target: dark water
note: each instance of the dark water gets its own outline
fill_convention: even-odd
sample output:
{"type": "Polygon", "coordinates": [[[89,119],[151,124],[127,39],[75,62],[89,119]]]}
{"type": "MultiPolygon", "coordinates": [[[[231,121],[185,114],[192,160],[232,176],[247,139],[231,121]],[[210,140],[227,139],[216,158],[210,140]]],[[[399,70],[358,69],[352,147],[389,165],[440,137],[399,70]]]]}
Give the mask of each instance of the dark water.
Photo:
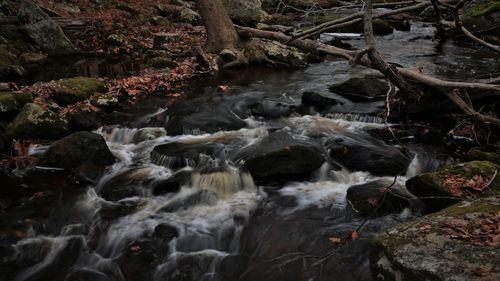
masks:
{"type": "MultiPolygon", "coordinates": [[[[96,182],[83,184],[69,196],[64,191],[51,191],[24,199],[2,214],[2,222],[0,280],[32,281],[75,280],[111,281],[139,280],[371,280],[368,261],[369,249],[375,235],[384,229],[418,215],[409,209],[368,221],[353,212],[346,201],[346,191],[351,186],[381,179],[393,181],[394,176],[378,176],[358,167],[347,168],[329,158],[328,149],[331,141],[341,139],[370,151],[392,152],[400,149],[397,145],[385,143],[369,132],[386,128],[380,115],[383,102],[356,103],[328,91],[328,85],[368,71],[359,67],[352,68],[342,61],[328,61],[294,71],[253,69],[230,72],[209,80],[197,81],[185,89],[186,95],[173,107],[161,98],[148,100],[138,106],[127,123],[98,129],[118,161],[96,182]],[[327,161],[305,178],[281,181],[279,189],[271,180],[262,184],[245,169],[244,156],[278,144],[284,140],[317,149],[327,161]],[[174,167],[174,158],[151,153],[157,145],[173,143],[200,151],[201,160],[185,161],[183,167],[174,167]],[[301,96],[306,91],[314,91],[342,101],[339,105],[331,107],[327,115],[301,107],[301,96]],[[189,179],[174,192],[160,194],[156,191],[181,173],[187,174],[189,179]],[[333,245],[328,237],[343,237],[361,226],[360,238],[344,246],[333,245]],[[218,93],[215,86],[220,84],[229,84],[229,93],[218,93]],[[283,137],[269,141],[275,134],[283,137]]],[[[434,29],[417,24],[411,33],[399,32],[379,39],[379,46],[391,61],[407,66],[423,66],[427,72],[452,79],[486,75],[499,68],[500,63],[481,51],[430,40],[434,29]]],[[[396,178],[402,189],[407,178],[436,167],[446,161],[449,156],[440,147],[430,146],[414,141],[405,148],[409,150],[406,172],[396,178]]],[[[68,69],[79,75],[120,76],[133,74],[128,67],[97,60],[92,62],[68,63],[68,69]]],[[[74,182],[63,173],[51,185],[71,186],[74,182]]],[[[35,79],[52,79],[67,71],[60,71],[49,78],[42,73],[35,79]]],[[[27,186],[36,187],[43,178],[31,181],[27,186]]],[[[351,44],[360,46],[361,40],[351,40],[351,44]]]]}

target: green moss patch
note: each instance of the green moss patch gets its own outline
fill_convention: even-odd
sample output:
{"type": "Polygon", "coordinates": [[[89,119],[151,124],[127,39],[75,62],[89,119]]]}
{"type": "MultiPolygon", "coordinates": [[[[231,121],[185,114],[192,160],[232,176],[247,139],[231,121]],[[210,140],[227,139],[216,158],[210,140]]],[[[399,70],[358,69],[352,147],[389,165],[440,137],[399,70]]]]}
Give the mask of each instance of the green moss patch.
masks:
{"type": "Polygon", "coordinates": [[[499,12],[500,10],[500,1],[487,1],[489,2],[481,3],[476,3],[471,6],[469,10],[468,14],[473,17],[478,17],[485,16],[491,14],[495,12],[499,12]]]}
{"type": "Polygon", "coordinates": [[[79,101],[83,101],[91,96],[95,93],[101,93],[106,91],[106,84],[102,81],[98,79],[93,78],[79,77],[74,77],[76,78],[63,79],[59,81],[59,85],[53,95],[54,100],[58,103],[62,105],[66,105],[75,103],[79,101]]]}

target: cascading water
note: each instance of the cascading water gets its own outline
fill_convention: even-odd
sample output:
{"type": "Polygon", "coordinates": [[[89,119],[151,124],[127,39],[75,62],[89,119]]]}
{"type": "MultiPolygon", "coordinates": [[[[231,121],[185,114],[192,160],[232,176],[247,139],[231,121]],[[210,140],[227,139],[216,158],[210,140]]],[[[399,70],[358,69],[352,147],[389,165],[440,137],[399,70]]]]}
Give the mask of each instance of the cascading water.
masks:
{"type": "MultiPolygon", "coordinates": [[[[399,145],[388,144],[371,134],[386,127],[384,119],[373,112],[374,106],[352,102],[332,93],[327,94],[340,101],[336,111],[321,116],[301,107],[300,94],[311,89],[325,94],[330,83],[353,75],[360,70],[338,62],[326,62],[292,73],[270,75],[249,84],[230,86],[232,93],[221,95],[211,88],[199,94],[209,109],[200,108],[200,100],[189,100],[191,111],[185,116],[177,116],[168,109],[161,109],[140,119],[141,128],[105,127],[95,131],[103,136],[118,162],[109,168],[101,178],[67,206],[54,212],[55,227],[44,229],[32,228],[14,245],[12,253],[3,260],[20,262],[7,263],[16,273],[14,281],[79,280],[107,281],[188,280],[329,280],[315,277],[327,275],[340,280],[371,280],[366,274],[369,242],[376,233],[412,215],[410,211],[375,218],[364,224],[365,219],[348,210],[346,196],[349,187],[381,180],[392,182],[397,174],[394,187],[402,190],[406,179],[424,171],[435,168],[446,159],[442,157],[438,159],[419,147],[403,153],[399,145]],[[357,229],[363,223],[363,237],[342,249],[334,249],[327,238],[357,229]],[[290,154],[297,162],[308,163],[312,168],[286,163],[290,154]],[[324,255],[332,259],[332,263],[343,264],[342,268],[327,264],[324,255]],[[267,153],[275,158],[254,158],[267,153]],[[166,129],[157,125],[158,120],[164,120],[166,129]],[[176,119],[181,128],[169,125],[176,119]],[[58,269],[65,272],[63,278],[58,273],[58,269]],[[384,166],[386,161],[398,164],[384,166]],[[384,174],[385,168],[394,172],[384,174]],[[255,169],[266,175],[255,174],[255,169]],[[356,112],[345,112],[355,108],[356,112]]],[[[392,57],[405,62],[416,60],[395,49],[392,57]]],[[[396,32],[393,37],[400,41],[408,33],[396,32]]],[[[387,40],[381,42],[384,50],[394,42],[387,40]]],[[[429,34],[424,27],[417,27],[422,36],[429,34]]],[[[427,46],[420,52],[435,52],[427,46]]],[[[420,56],[427,62],[428,56],[420,56]]]]}

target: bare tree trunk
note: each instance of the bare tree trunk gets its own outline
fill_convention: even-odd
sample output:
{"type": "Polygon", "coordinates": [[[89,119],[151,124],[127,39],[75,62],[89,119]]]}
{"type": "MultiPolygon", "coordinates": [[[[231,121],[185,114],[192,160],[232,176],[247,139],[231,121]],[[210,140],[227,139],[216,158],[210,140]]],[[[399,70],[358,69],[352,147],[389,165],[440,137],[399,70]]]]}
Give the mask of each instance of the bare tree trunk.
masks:
{"type": "Polygon", "coordinates": [[[206,52],[218,53],[225,49],[236,51],[239,38],[231,20],[224,7],[221,0],[197,0],[196,2],[198,10],[203,20],[207,34],[207,40],[205,48],[206,52]]]}

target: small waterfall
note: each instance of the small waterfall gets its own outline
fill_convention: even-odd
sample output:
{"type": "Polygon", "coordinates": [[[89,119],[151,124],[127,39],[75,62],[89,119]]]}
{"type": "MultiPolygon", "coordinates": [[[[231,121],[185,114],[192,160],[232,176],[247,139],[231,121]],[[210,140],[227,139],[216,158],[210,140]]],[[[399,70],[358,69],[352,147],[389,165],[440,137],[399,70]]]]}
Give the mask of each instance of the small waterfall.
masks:
{"type": "Polygon", "coordinates": [[[367,123],[384,124],[384,120],[382,118],[375,116],[368,115],[364,115],[345,113],[331,113],[326,115],[326,117],[333,119],[341,119],[347,121],[351,121],[367,123]]]}
{"type": "Polygon", "coordinates": [[[204,173],[196,172],[192,174],[191,181],[191,185],[199,189],[212,191],[222,197],[227,197],[236,192],[243,190],[257,190],[252,177],[248,172],[243,172],[234,167],[229,167],[223,170],[210,173],[204,173]]]}

